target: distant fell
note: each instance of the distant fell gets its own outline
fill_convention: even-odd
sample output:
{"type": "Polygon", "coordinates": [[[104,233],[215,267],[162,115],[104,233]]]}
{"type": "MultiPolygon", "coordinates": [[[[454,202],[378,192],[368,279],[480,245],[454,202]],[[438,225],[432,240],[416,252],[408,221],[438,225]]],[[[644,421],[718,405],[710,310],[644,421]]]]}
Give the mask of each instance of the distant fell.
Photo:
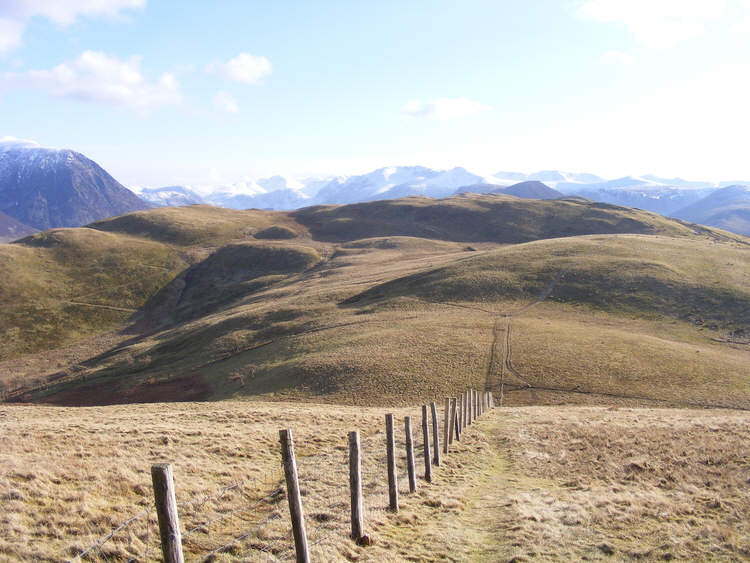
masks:
{"type": "Polygon", "coordinates": [[[462,242],[520,243],[543,238],[552,238],[591,234],[633,233],[638,234],[663,234],[671,236],[693,235],[693,231],[690,227],[652,213],[599,203],[574,200],[530,200],[499,194],[480,195],[467,193],[439,200],[423,197],[416,197],[337,206],[315,206],[291,212],[289,216],[306,227],[314,238],[325,241],[344,241],[383,236],[408,236],[462,242]]]}
{"type": "Polygon", "coordinates": [[[0,145],[0,211],[29,226],[41,230],[58,227],[76,227],[107,217],[147,208],[150,206],[119,183],[98,164],[81,154],[71,150],[58,150],[32,146],[0,145]]]}
{"type": "Polygon", "coordinates": [[[8,242],[36,232],[36,229],[23,224],[4,213],[0,212],[0,243],[4,242],[8,242]]]}
{"type": "Polygon", "coordinates": [[[508,187],[495,190],[490,193],[501,193],[525,199],[556,199],[564,197],[563,193],[551,188],[542,182],[533,180],[518,183],[508,187]]]}
{"type": "Polygon", "coordinates": [[[741,234],[750,235],[750,188],[742,185],[734,185],[719,189],[702,199],[677,211],[673,215],[678,218],[693,222],[724,229],[741,234]]]}

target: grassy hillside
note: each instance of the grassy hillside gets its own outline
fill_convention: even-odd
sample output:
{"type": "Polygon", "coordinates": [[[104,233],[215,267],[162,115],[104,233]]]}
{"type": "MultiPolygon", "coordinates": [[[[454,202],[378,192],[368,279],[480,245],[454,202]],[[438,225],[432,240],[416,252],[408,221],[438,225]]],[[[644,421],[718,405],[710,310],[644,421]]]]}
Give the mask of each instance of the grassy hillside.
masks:
{"type": "Polygon", "coordinates": [[[551,301],[633,316],[658,319],[670,317],[716,328],[750,330],[750,249],[740,246],[660,236],[617,235],[553,239],[512,246],[470,257],[446,267],[381,284],[349,299],[349,304],[408,296],[435,301],[451,300],[489,303],[513,299],[532,301],[549,287],[551,301]]]}
{"type": "Polygon", "coordinates": [[[86,228],[48,230],[26,238],[19,243],[0,246],[0,302],[3,312],[3,320],[0,324],[0,358],[5,359],[60,346],[103,331],[124,322],[142,307],[153,294],[166,284],[186,266],[185,260],[170,248],[156,242],[120,235],[115,235],[86,228]]]}
{"type": "Polygon", "coordinates": [[[13,398],[70,404],[217,399],[258,396],[369,405],[412,403],[420,397],[441,396],[457,385],[503,389],[507,404],[599,402],[750,407],[750,391],[745,368],[750,362],[750,249],[743,238],[638,211],[577,201],[530,201],[501,196],[468,195],[437,201],[420,198],[338,207],[318,207],[291,213],[220,210],[203,206],[151,210],[97,223],[92,228],[42,233],[5,249],[2,302],[9,305],[0,378],[47,377],[48,384],[13,398]],[[629,227],[655,234],[583,235],[510,244],[515,239],[600,229],[608,233],[629,227]],[[424,231],[429,224],[444,230],[423,238],[409,236],[355,237],[375,229],[424,231]],[[114,327],[128,327],[116,337],[89,341],[87,356],[81,339],[114,327]],[[328,224],[342,242],[324,241],[328,224]],[[78,341],[74,351],[44,349],[78,341]],[[24,362],[20,355],[34,351],[40,354],[24,362]]]}
{"type": "Polygon", "coordinates": [[[399,235],[455,241],[478,242],[518,243],[547,238],[593,234],[631,233],[644,234],[662,234],[672,236],[691,236],[695,231],[688,225],[648,212],[605,204],[571,199],[546,201],[522,199],[500,194],[462,194],[441,200],[422,197],[416,197],[341,206],[319,206],[307,208],[291,213],[293,218],[307,227],[315,239],[331,241],[343,241],[371,237],[399,235]]]}

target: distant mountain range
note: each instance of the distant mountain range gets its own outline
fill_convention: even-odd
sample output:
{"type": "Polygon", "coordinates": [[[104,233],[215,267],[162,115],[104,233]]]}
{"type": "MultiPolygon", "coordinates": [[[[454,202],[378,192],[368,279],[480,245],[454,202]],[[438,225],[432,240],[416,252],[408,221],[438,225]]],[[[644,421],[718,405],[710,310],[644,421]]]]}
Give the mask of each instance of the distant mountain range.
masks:
{"type": "Polygon", "coordinates": [[[23,142],[7,142],[0,142],[0,211],[25,226],[40,230],[56,227],[73,227],[83,225],[102,218],[151,207],[118,182],[95,162],[74,151],[44,148],[23,142]]]}
{"type": "Polygon", "coordinates": [[[461,167],[439,170],[418,166],[384,167],[362,175],[306,178],[299,180],[277,176],[210,188],[179,186],[134,189],[138,196],[120,184],[96,163],[75,151],[48,149],[26,143],[0,142],[0,211],[16,222],[12,224],[0,216],[0,238],[11,239],[41,229],[63,226],[80,226],[99,219],[153,206],[177,206],[207,204],[237,209],[256,208],[260,209],[291,210],[318,204],[344,204],[416,196],[439,198],[465,192],[506,194],[521,198],[546,199],[575,196],[612,204],[642,209],[669,216],[750,235],[750,196],[747,188],[725,182],[716,184],[650,175],[640,177],[630,176],[607,180],[593,174],[546,170],[529,174],[502,170],[490,176],[476,174],[461,167]]]}

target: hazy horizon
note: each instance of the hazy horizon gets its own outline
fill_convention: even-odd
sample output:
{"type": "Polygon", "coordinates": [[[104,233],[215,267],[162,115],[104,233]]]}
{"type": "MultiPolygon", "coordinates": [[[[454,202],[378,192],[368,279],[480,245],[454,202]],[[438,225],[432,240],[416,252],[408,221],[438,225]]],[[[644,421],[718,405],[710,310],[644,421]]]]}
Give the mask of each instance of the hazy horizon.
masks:
{"type": "Polygon", "coordinates": [[[708,2],[584,0],[566,2],[538,1],[516,4],[485,1],[360,5],[330,3],[269,5],[235,2],[212,5],[134,0],[70,1],[58,6],[14,0],[0,5],[0,104],[4,122],[0,135],[76,150],[97,161],[125,185],[146,186],[227,184],[279,174],[291,177],[362,174],[384,166],[420,165],[443,170],[459,166],[486,176],[503,169],[523,172],[558,170],[593,173],[606,178],[645,174],[717,182],[750,177],[742,136],[750,125],[745,99],[750,73],[750,5],[739,0],[708,2]]]}

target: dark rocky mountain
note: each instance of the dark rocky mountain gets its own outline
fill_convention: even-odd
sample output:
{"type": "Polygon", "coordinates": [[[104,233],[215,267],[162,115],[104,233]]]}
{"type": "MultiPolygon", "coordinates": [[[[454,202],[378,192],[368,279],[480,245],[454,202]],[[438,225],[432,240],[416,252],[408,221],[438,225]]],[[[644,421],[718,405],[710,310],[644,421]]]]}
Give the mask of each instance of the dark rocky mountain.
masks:
{"type": "Polygon", "coordinates": [[[495,190],[490,193],[501,193],[514,196],[525,199],[556,199],[564,197],[564,194],[554,189],[539,181],[532,180],[518,183],[511,186],[495,190]]]}
{"type": "Polygon", "coordinates": [[[2,143],[0,147],[0,211],[26,225],[42,230],[57,227],[71,227],[80,226],[107,217],[151,207],[118,182],[96,163],[79,153],[67,149],[57,150],[24,144],[2,143]]]}
{"type": "Polygon", "coordinates": [[[720,228],[744,235],[750,235],[750,187],[738,185],[718,189],[706,197],[675,212],[674,217],[701,224],[720,228]]]}
{"type": "Polygon", "coordinates": [[[4,213],[0,212],[0,242],[9,242],[30,234],[34,234],[37,230],[18,221],[4,213]]]}

